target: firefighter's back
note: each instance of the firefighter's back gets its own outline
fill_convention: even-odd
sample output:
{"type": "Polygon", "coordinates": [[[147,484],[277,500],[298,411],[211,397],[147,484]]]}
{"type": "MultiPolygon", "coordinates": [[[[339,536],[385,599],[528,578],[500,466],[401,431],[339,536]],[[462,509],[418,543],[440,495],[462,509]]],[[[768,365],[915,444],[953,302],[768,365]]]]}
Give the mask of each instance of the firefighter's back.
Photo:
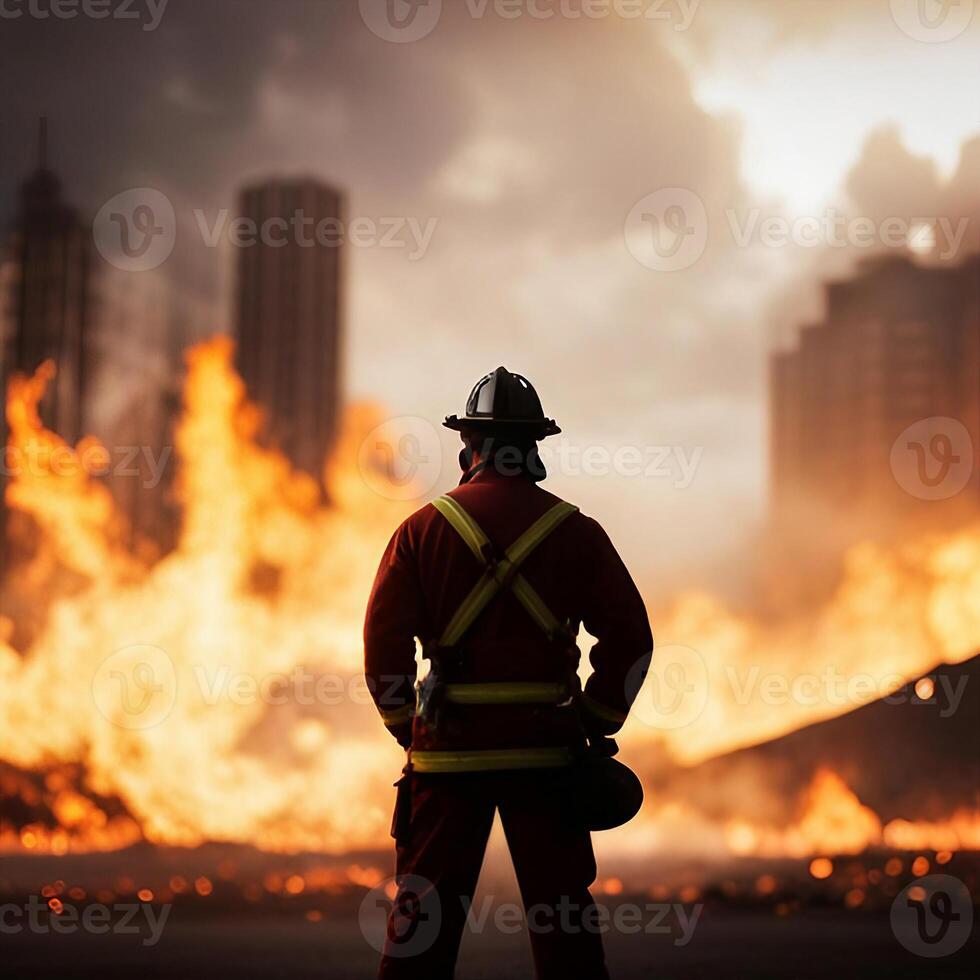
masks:
{"type": "MultiPolygon", "coordinates": [[[[439,710],[430,717],[416,718],[412,747],[422,753],[438,750],[512,749],[564,746],[577,750],[584,739],[578,704],[571,703],[576,690],[579,653],[573,639],[583,619],[587,624],[596,607],[616,602],[621,583],[602,579],[608,565],[622,566],[598,523],[575,511],[538,542],[519,569],[550,613],[565,628],[559,636],[548,636],[508,586],[501,587],[454,647],[439,650],[437,641],[487,569],[444,515],[430,504],[410,519],[408,531],[414,545],[425,612],[424,650],[433,654],[430,666],[448,687],[449,697],[439,694],[439,710]]],[[[531,481],[489,468],[449,494],[489,540],[498,558],[561,500],[531,481]]],[[[647,644],[642,638],[635,648],[641,654],[647,644]]]]}

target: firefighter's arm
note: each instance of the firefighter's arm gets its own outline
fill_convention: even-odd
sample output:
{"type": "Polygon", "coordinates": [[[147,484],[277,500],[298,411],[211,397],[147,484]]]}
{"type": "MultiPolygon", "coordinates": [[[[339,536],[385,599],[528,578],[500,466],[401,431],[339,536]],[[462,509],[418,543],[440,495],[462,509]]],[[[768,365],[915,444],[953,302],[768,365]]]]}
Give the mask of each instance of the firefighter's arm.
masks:
{"type": "Polygon", "coordinates": [[[423,604],[416,566],[411,550],[407,525],[403,524],[394,534],[381,560],[369,601],[364,625],[365,661],[365,677],[375,703],[387,728],[404,748],[410,744],[415,697],[414,688],[416,675],[415,638],[420,632],[423,604]]]}
{"type": "Polygon", "coordinates": [[[583,597],[583,625],[597,640],[590,653],[590,661],[593,671],[586,684],[582,698],[583,718],[589,733],[596,735],[612,735],[622,727],[648,668],[653,650],[653,639],[644,602],[625,565],[606,534],[597,523],[590,521],[591,547],[586,549],[590,559],[590,569],[583,597]]]}

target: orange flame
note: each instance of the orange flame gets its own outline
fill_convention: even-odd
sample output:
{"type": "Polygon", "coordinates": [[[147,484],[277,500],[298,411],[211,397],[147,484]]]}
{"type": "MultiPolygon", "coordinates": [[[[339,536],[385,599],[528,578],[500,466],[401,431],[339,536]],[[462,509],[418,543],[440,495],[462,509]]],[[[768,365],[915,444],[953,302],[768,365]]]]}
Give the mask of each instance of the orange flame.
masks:
{"type": "Polygon", "coordinates": [[[961,850],[980,849],[980,815],[964,810],[957,811],[946,821],[914,822],[895,818],[884,825],[874,811],[862,803],[840,776],[828,769],[821,769],[815,776],[804,798],[804,811],[800,819],[789,827],[780,829],[756,826],[746,821],[731,821],[724,827],[725,841],[732,854],[774,857],[803,857],[814,855],[856,854],[876,845],[899,850],[961,850]]]}
{"type": "MultiPolygon", "coordinates": [[[[293,472],[283,456],[255,445],[258,412],[244,401],[243,385],[230,367],[232,344],[223,337],[191,350],[184,412],[177,431],[183,524],[176,550],[136,575],[133,561],[110,531],[117,519],[108,491],[84,472],[76,446],[73,465],[46,465],[55,447],[62,456],[73,451],[41,426],[35,407],[51,371],[11,385],[9,414],[14,452],[38,446],[41,464],[16,471],[8,489],[8,504],[35,519],[60,561],[86,577],[87,587],[56,599],[43,628],[23,656],[0,640],[0,726],[4,758],[23,769],[83,761],[92,791],[120,798],[152,841],[192,845],[209,838],[252,843],[270,849],[337,849],[375,844],[386,836],[389,776],[400,767],[398,748],[387,742],[366,692],[358,689],[361,617],[378,558],[406,508],[373,492],[356,476],[357,447],[376,420],[366,407],[350,412],[337,452],[337,492],[330,507],[319,506],[313,479],[293,472]],[[255,588],[255,570],[274,569],[272,593],[255,588]],[[300,673],[307,686],[278,695],[300,673]],[[322,696],[314,682],[327,675],[332,684],[322,696]]],[[[79,803],[65,801],[58,816],[77,820],[79,803]]],[[[45,836],[32,829],[31,846],[47,847],[45,836]]],[[[77,834],[79,849],[94,842],[77,834]]]]}

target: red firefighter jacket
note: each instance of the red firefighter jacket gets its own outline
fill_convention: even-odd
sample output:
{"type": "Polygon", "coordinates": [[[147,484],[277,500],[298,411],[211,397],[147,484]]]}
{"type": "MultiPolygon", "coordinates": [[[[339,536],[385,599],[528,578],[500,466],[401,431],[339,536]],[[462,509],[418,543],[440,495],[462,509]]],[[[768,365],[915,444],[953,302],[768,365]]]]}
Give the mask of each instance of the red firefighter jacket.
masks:
{"type": "MultiPolygon", "coordinates": [[[[645,607],[631,576],[598,522],[578,512],[565,519],[526,559],[520,570],[560,622],[568,621],[574,634],[581,623],[597,640],[589,655],[593,670],[577,709],[567,704],[447,704],[435,728],[413,718],[417,636],[425,649],[436,640],[485,569],[442,514],[429,503],[397,528],[382,558],[368,605],[364,631],[366,680],[385,723],[402,745],[414,751],[529,748],[578,744],[584,723],[590,734],[612,734],[622,726],[650,660],[653,642],[645,607]]],[[[567,659],[506,587],[488,604],[447,659],[444,675],[453,682],[560,682],[568,677],[567,659]]],[[[505,476],[490,466],[450,493],[502,552],[560,499],[523,476],[505,476]]]]}

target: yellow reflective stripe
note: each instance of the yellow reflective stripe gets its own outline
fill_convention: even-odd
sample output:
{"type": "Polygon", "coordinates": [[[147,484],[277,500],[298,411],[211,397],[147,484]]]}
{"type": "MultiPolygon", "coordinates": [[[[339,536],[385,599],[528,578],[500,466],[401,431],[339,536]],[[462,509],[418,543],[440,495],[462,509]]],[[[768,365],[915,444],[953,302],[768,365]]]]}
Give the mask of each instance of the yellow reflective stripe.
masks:
{"type": "Polygon", "coordinates": [[[546,634],[551,636],[561,627],[559,622],[527,580],[519,574],[514,580],[511,587],[514,594],[526,610],[546,634]]]}
{"type": "Polygon", "coordinates": [[[560,501],[550,509],[524,532],[506,551],[506,556],[517,565],[521,564],[528,554],[566,518],[579,509],[565,501],[560,501]]]}
{"type": "Polygon", "coordinates": [[[574,760],[571,750],[566,747],[533,748],[457,751],[412,751],[410,758],[412,768],[419,773],[451,773],[519,769],[549,768],[570,765],[574,760]]]}
{"type": "Polygon", "coordinates": [[[583,693],[581,696],[581,703],[591,712],[598,717],[613,724],[620,725],[627,719],[627,713],[620,712],[601,703],[588,695],[583,693]]]}
{"type": "MultiPolygon", "coordinates": [[[[577,512],[578,508],[561,500],[535,522],[507,550],[504,558],[493,566],[488,565],[484,549],[490,542],[480,527],[458,502],[447,495],[432,501],[433,505],[447,520],[478,559],[493,574],[478,581],[451,618],[439,640],[439,646],[447,647],[455,645],[484,608],[497,593],[508,575],[567,517],[577,512]]],[[[542,630],[551,637],[560,629],[560,624],[531,585],[521,575],[515,575],[510,584],[515,595],[542,630]]]]}
{"type": "Polygon", "coordinates": [[[569,696],[567,686],[559,682],[490,682],[486,683],[450,684],[446,687],[447,700],[464,705],[522,704],[537,703],[558,704],[569,696]]]}
{"type": "Polygon", "coordinates": [[[499,584],[495,579],[484,576],[477,583],[458,608],[444,630],[439,642],[441,647],[447,647],[455,645],[482,610],[499,589],[499,584]]]}
{"type": "Polygon", "coordinates": [[[409,703],[399,708],[388,711],[379,708],[383,721],[386,726],[391,726],[404,723],[412,719],[414,712],[414,703],[409,703]]]}
{"type": "Polygon", "coordinates": [[[489,542],[482,530],[464,509],[452,498],[448,496],[442,496],[432,501],[433,506],[447,519],[481,563],[485,564],[486,560],[483,553],[483,547],[489,542]]]}
{"type": "MultiPolygon", "coordinates": [[[[565,519],[572,514],[578,511],[577,507],[564,501],[559,501],[526,530],[506,551],[506,557],[516,565],[521,564],[531,551],[565,519]]],[[[490,541],[476,522],[460,504],[447,494],[432,501],[434,507],[436,507],[457,531],[475,556],[485,563],[483,548],[490,541]]]]}

